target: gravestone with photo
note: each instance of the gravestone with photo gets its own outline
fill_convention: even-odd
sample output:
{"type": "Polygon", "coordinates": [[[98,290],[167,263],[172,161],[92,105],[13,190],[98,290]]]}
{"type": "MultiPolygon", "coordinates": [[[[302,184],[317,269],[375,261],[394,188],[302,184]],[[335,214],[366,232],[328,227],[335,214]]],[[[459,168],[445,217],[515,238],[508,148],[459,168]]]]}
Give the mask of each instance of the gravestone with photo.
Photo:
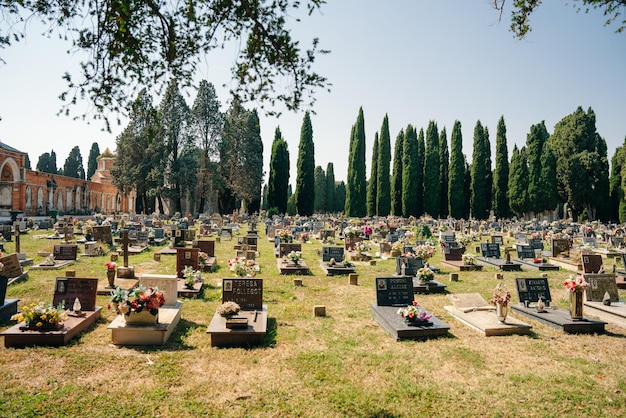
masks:
{"type": "Polygon", "coordinates": [[[411,277],[403,277],[375,278],[376,296],[376,302],[370,303],[370,311],[373,317],[386,332],[396,340],[409,339],[422,339],[442,336],[447,334],[449,330],[449,326],[435,316],[430,314],[420,306],[419,310],[423,311],[426,315],[432,315],[423,322],[410,322],[406,320],[398,313],[398,309],[404,307],[413,306],[414,299],[413,292],[413,283],[411,277]]]}
{"type": "Polygon", "coordinates": [[[31,329],[24,323],[18,324],[3,332],[5,347],[18,347],[34,345],[42,345],[59,346],[67,344],[70,340],[85,330],[96,322],[100,316],[101,307],[96,306],[96,296],[98,279],[92,278],[72,278],[62,277],[56,279],[52,304],[56,306],[63,301],[66,309],[70,310],[67,319],[56,329],[43,332],[31,329]],[[79,311],[73,310],[77,298],[81,307],[79,311]]]}
{"type": "Polygon", "coordinates": [[[504,260],[500,258],[500,245],[495,243],[481,243],[480,248],[482,256],[477,257],[477,262],[482,265],[487,266],[495,267],[503,271],[517,271],[521,270],[521,263],[511,260],[510,254],[511,248],[505,248],[506,256],[504,260]]]}
{"type": "Polygon", "coordinates": [[[585,290],[586,296],[584,303],[584,311],[588,314],[621,327],[626,327],[626,304],[623,300],[619,300],[619,296],[616,282],[612,275],[598,275],[587,278],[590,286],[585,290]]]}
{"type": "Polygon", "coordinates": [[[99,226],[92,226],[93,234],[93,240],[97,242],[101,242],[106,244],[110,246],[113,245],[113,240],[112,233],[110,225],[103,225],[99,226]]]}
{"type": "Polygon", "coordinates": [[[201,265],[201,267],[204,272],[209,272],[213,271],[216,267],[217,263],[215,253],[215,240],[200,239],[193,242],[193,247],[198,249],[208,257],[203,263],[199,258],[199,262],[201,265]]]}
{"type": "Polygon", "coordinates": [[[351,274],[355,272],[354,266],[350,263],[344,260],[345,255],[343,247],[323,246],[322,249],[322,255],[321,266],[327,276],[351,274]]]}
{"type": "Polygon", "coordinates": [[[225,278],[222,282],[222,303],[231,301],[236,303],[241,307],[241,311],[232,320],[222,317],[216,310],[206,332],[211,335],[211,346],[221,347],[241,346],[245,347],[258,345],[262,343],[267,331],[267,306],[263,304],[263,279],[255,278],[225,278]],[[237,327],[230,327],[230,322],[237,323],[237,327]]]}
{"type": "Polygon", "coordinates": [[[584,320],[573,320],[568,309],[560,308],[556,306],[551,306],[551,294],[547,278],[516,278],[516,287],[520,303],[511,306],[514,311],[534,320],[561,330],[567,333],[603,333],[606,322],[594,320],[589,318],[584,318],[584,320]],[[540,299],[544,304],[543,308],[539,302],[540,299]]]}
{"type": "Polygon", "coordinates": [[[535,249],[530,245],[526,245],[516,244],[516,250],[518,258],[515,261],[522,264],[523,268],[527,268],[535,270],[544,271],[552,271],[560,269],[558,266],[548,263],[544,262],[541,250],[535,249]]]}

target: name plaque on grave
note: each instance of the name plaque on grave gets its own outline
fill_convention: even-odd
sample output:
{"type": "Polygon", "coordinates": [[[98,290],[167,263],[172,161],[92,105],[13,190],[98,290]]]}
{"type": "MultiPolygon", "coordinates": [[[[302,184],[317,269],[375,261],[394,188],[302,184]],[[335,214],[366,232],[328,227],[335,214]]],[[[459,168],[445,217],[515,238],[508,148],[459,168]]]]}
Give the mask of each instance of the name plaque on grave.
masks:
{"type": "Polygon", "coordinates": [[[67,261],[70,260],[75,261],[77,257],[77,245],[73,244],[69,244],[65,245],[61,244],[62,245],[54,245],[53,254],[55,260],[67,261]]]}
{"type": "Polygon", "coordinates": [[[543,240],[540,238],[531,238],[529,241],[529,245],[534,249],[538,249],[543,250],[543,240]]]}
{"type": "Polygon", "coordinates": [[[499,244],[491,243],[481,243],[481,253],[483,257],[491,257],[500,258],[500,246],[499,244]]]}
{"type": "Polygon", "coordinates": [[[516,278],[516,285],[519,301],[522,302],[526,301],[533,302],[537,302],[540,296],[545,303],[551,301],[551,296],[547,278],[516,278]]]}
{"type": "Polygon", "coordinates": [[[263,279],[249,278],[230,278],[222,280],[222,302],[231,301],[235,302],[244,310],[253,310],[262,309],[263,289],[263,279]]]}
{"type": "Polygon", "coordinates": [[[377,306],[402,306],[411,305],[414,299],[413,294],[413,282],[412,277],[402,277],[398,278],[376,278],[376,284],[377,306]]]}
{"type": "Polygon", "coordinates": [[[582,258],[582,262],[583,268],[584,273],[598,273],[601,269],[603,265],[602,256],[598,254],[583,254],[581,258],[582,258]]]}
{"type": "Polygon", "coordinates": [[[563,239],[553,239],[551,245],[552,255],[553,257],[557,257],[560,253],[568,251],[570,247],[569,246],[569,240],[563,239]]]}
{"type": "Polygon", "coordinates": [[[588,301],[598,302],[602,302],[606,292],[608,292],[609,296],[612,301],[618,301],[619,299],[617,286],[614,274],[599,274],[597,275],[590,276],[588,275],[584,277],[590,286],[586,290],[586,296],[588,301]]]}
{"type": "Polygon", "coordinates": [[[503,237],[500,235],[493,235],[495,236],[491,236],[491,242],[495,244],[503,245],[504,244],[503,237]]]}
{"type": "Polygon", "coordinates": [[[102,242],[107,244],[112,245],[113,243],[111,228],[108,224],[103,226],[93,226],[93,240],[95,241],[102,242]]]}
{"type": "Polygon", "coordinates": [[[81,310],[86,311],[94,311],[96,306],[96,299],[98,283],[98,278],[76,278],[58,277],[55,282],[55,287],[53,299],[53,303],[56,307],[59,303],[64,302],[65,309],[72,310],[75,299],[78,298],[81,305],[81,310]]]}
{"type": "Polygon", "coordinates": [[[185,234],[186,230],[176,229],[178,230],[172,231],[174,232],[173,236],[174,242],[174,247],[185,247],[185,234]]]}
{"type": "Polygon", "coordinates": [[[523,259],[535,258],[535,250],[529,245],[516,245],[518,258],[523,259]]]}
{"type": "Polygon", "coordinates": [[[283,243],[279,244],[279,257],[287,256],[290,252],[295,251],[302,251],[302,247],[301,243],[283,243]]]}
{"type": "Polygon", "coordinates": [[[17,254],[10,254],[0,258],[0,262],[4,265],[4,267],[1,274],[10,278],[14,278],[18,277],[23,274],[23,270],[21,264],[20,266],[19,258],[17,254]]]}
{"type": "Polygon", "coordinates": [[[344,253],[344,248],[342,247],[323,247],[322,257],[322,261],[325,262],[329,262],[331,258],[334,258],[336,262],[340,262],[343,261],[344,253]]]}

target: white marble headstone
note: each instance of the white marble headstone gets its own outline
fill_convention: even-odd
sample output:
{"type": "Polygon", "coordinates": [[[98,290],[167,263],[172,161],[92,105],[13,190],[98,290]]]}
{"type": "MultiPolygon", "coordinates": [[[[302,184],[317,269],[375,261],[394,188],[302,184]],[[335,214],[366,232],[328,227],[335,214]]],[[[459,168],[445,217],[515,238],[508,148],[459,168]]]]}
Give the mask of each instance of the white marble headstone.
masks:
{"type": "Polygon", "coordinates": [[[143,274],[139,276],[139,283],[145,286],[152,287],[158,287],[159,290],[163,292],[165,298],[165,302],[164,306],[172,306],[176,304],[178,296],[177,276],[174,275],[143,274]]]}

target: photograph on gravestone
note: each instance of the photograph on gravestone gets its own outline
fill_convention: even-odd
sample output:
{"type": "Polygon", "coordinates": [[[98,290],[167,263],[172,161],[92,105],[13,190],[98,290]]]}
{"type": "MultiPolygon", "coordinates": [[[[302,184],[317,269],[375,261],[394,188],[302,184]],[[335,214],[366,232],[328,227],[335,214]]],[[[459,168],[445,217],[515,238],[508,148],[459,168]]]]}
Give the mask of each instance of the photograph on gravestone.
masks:
{"type": "Polygon", "coordinates": [[[332,259],[335,259],[336,262],[342,262],[344,258],[344,247],[323,247],[322,256],[322,262],[328,262],[332,259]]]}
{"type": "Polygon", "coordinates": [[[519,301],[522,303],[525,301],[536,303],[541,296],[544,303],[549,304],[551,297],[549,285],[547,278],[516,278],[516,287],[519,301]]]}
{"type": "Polygon", "coordinates": [[[417,271],[424,266],[423,259],[419,257],[397,257],[396,260],[396,274],[400,275],[413,276],[417,275],[417,271]]]}
{"type": "Polygon", "coordinates": [[[242,310],[259,310],[263,308],[263,279],[255,278],[230,278],[226,279],[223,279],[222,288],[222,303],[229,301],[235,302],[240,306],[242,310]]]}
{"type": "Polygon", "coordinates": [[[53,305],[57,305],[63,301],[66,310],[72,310],[76,298],[79,298],[82,311],[94,311],[96,307],[96,301],[98,282],[98,278],[76,278],[58,277],[55,282],[55,290],[53,300],[53,305]]]}
{"type": "Polygon", "coordinates": [[[377,278],[375,280],[376,285],[377,305],[380,306],[404,306],[411,305],[414,299],[413,282],[412,277],[405,277],[377,278]]]}

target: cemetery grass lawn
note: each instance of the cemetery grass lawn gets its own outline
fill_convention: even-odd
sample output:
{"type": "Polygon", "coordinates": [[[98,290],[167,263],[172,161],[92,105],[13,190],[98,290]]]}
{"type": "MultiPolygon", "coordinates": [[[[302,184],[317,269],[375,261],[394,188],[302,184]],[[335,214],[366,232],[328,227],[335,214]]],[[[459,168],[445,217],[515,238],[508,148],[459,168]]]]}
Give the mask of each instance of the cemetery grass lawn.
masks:
{"type": "MultiPolygon", "coordinates": [[[[221,297],[220,279],[231,276],[225,262],[234,256],[235,239],[215,244],[219,268],[215,273],[204,274],[206,289],[201,299],[183,299],[182,320],[165,347],[118,347],[111,344],[111,333],[106,327],[115,317],[106,309],[108,296],[98,296],[98,305],[104,307],[100,321],[65,347],[4,348],[0,337],[0,415],[8,417],[83,417],[144,416],[177,417],[304,416],[308,417],[373,416],[549,416],[626,416],[626,330],[609,324],[605,335],[570,335],[511,313],[534,327],[530,336],[485,337],[451,317],[443,307],[450,304],[446,295],[415,295],[421,305],[450,325],[450,336],[433,340],[396,342],[383,331],[370,314],[369,303],[375,301],[374,277],[388,277],[395,271],[395,259],[378,260],[376,266],[357,262],[358,286],[350,285],[347,276],[326,277],[319,265],[321,243],[303,244],[304,259],[312,272],[307,276],[279,276],[272,248],[261,229],[259,237],[261,274],[264,281],[264,302],[268,307],[268,335],[262,348],[212,348],[206,329],[221,297]],[[313,317],[313,305],[325,305],[327,317],[313,317]],[[303,287],[294,287],[293,278],[303,279],[303,287]]],[[[30,271],[27,279],[9,286],[7,298],[20,298],[20,305],[40,300],[51,301],[54,279],[66,271],[30,271]]],[[[484,272],[459,272],[459,282],[450,282],[439,253],[430,263],[444,270],[435,279],[447,285],[450,293],[478,292],[489,300],[495,283],[495,269],[485,268],[484,272]]],[[[174,274],[175,256],[162,255],[160,263],[152,260],[153,249],[129,258],[138,273],[174,274]]],[[[108,257],[84,257],[67,269],[75,270],[77,277],[96,277],[106,284],[104,263],[108,257]]],[[[554,304],[567,307],[567,294],[562,284],[569,271],[548,272],[554,304]]],[[[33,233],[22,237],[22,250],[39,262],[38,250],[51,249],[55,242],[33,239],[33,233]]],[[[540,272],[505,272],[506,283],[516,304],[514,277],[540,277],[540,272]]],[[[13,325],[13,321],[0,322],[0,331],[13,325]]],[[[6,243],[7,254],[14,250],[14,243],[6,243]]],[[[626,292],[620,289],[620,297],[626,300],[626,292]]]]}

